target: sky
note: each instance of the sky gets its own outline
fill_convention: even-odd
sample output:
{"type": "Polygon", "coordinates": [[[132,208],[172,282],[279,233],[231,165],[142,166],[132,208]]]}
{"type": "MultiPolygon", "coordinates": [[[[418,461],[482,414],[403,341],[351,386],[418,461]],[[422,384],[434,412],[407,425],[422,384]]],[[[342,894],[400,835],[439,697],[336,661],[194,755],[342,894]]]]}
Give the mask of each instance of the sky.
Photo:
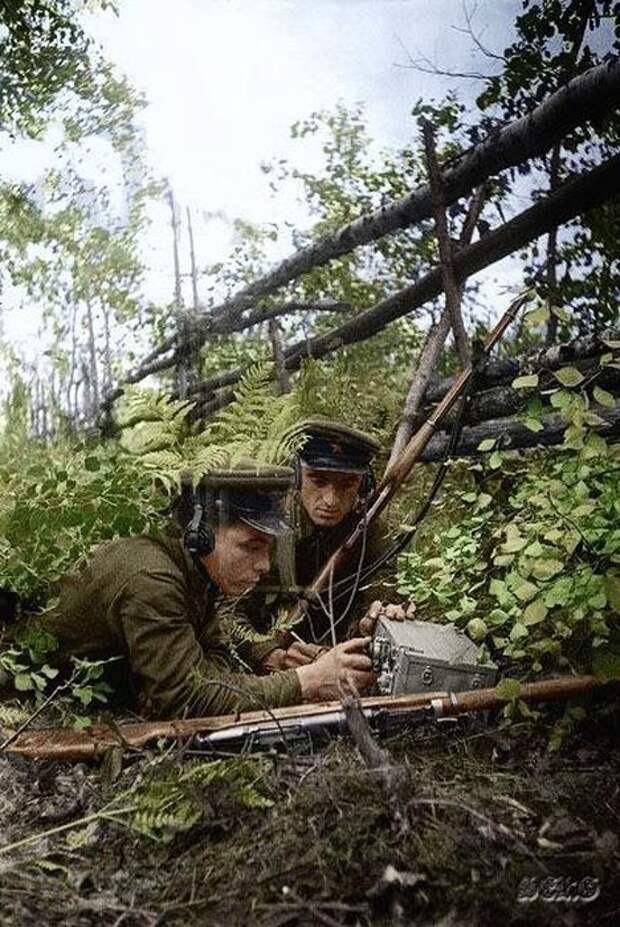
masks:
{"type": "MultiPolygon", "coordinates": [[[[291,140],[289,126],[314,111],[333,107],[336,102],[365,104],[369,130],[379,148],[408,144],[414,127],[410,109],[417,98],[440,98],[455,84],[463,101],[472,101],[481,84],[421,73],[407,66],[409,58],[425,57],[452,71],[488,71],[494,62],[482,59],[469,37],[458,30],[466,24],[462,0],[174,0],[119,0],[119,16],[100,13],[86,17],[86,27],[103,46],[105,53],[146,97],[149,105],[141,116],[148,162],[155,177],[169,177],[181,210],[192,206],[200,265],[219,260],[230,248],[231,226],[223,221],[207,221],[204,214],[218,211],[258,222],[291,220],[302,225],[307,221],[294,198],[273,201],[259,164],[277,157],[306,158],[305,167],[316,167],[320,153],[310,145],[302,147],[291,140]]],[[[168,216],[161,211],[147,245],[148,297],[166,302],[173,298],[172,255],[168,216]]],[[[477,30],[488,47],[499,52],[509,43],[521,0],[480,0],[468,3],[477,30]]],[[[32,181],[54,163],[53,133],[47,143],[20,143],[0,149],[1,176],[32,181]]],[[[38,312],[17,307],[16,300],[4,297],[3,327],[6,338],[29,354],[37,350],[38,312]]],[[[87,167],[95,181],[107,155],[94,144],[87,167]]],[[[510,275],[509,264],[493,269],[492,276],[510,275]]]]}

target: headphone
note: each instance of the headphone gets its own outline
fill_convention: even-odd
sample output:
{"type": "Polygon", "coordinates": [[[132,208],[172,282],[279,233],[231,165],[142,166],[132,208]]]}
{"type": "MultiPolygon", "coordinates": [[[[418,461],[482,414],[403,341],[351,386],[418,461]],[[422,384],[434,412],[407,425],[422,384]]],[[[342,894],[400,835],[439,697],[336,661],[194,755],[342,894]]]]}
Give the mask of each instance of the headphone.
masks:
{"type": "Polygon", "coordinates": [[[215,549],[215,538],[213,530],[209,523],[209,516],[214,506],[213,493],[200,486],[195,492],[191,471],[184,471],[180,478],[181,487],[180,500],[178,508],[179,520],[184,529],[183,542],[185,548],[195,560],[208,555],[215,549]]]}
{"type": "MultiPolygon", "coordinates": [[[[376,480],[374,472],[371,465],[368,465],[362,476],[362,478],[358,492],[359,496],[363,498],[371,494],[376,486],[376,480]]],[[[290,463],[294,473],[293,487],[294,491],[300,491],[302,482],[302,470],[303,468],[301,455],[297,452],[293,457],[290,463]]]]}

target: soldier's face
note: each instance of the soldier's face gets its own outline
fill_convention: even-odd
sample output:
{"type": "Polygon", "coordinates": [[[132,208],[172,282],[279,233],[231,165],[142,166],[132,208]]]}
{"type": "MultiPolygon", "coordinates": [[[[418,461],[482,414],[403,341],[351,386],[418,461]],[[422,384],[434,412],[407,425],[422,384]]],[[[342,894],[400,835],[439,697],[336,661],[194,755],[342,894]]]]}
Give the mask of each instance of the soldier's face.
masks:
{"type": "Polygon", "coordinates": [[[318,527],[335,527],[351,512],[357,501],[362,479],[361,475],[330,470],[324,470],[302,467],[300,496],[301,502],[310,520],[318,527]]]}
{"type": "Polygon", "coordinates": [[[215,547],[212,553],[202,559],[211,578],[226,596],[240,596],[254,587],[264,573],[268,572],[270,565],[269,552],[273,537],[242,523],[237,523],[232,525],[222,526],[215,530],[215,547]]]}

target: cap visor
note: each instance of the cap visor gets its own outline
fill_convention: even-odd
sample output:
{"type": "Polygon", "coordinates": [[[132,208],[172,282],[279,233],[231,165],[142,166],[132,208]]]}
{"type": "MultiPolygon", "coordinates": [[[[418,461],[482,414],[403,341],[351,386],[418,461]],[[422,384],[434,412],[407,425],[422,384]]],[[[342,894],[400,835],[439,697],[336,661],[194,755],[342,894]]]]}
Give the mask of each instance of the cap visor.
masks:
{"type": "Polygon", "coordinates": [[[251,515],[245,515],[240,516],[240,520],[257,530],[273,536],[280,536],[293,530],[292,525],[283,518],[274,513],[254,513],[251,515]]]}
{"type": "Polygon", "coordinates": [[[353,473],[351,474],[362,475],[366,473],[369,465],[360,465],[357,461],[355,462],[344,460],[334,460],[331,458],[316,458],[311,460],[302,460],[302,467],[314,470],[328,470],[338,472],[353,473]]]}

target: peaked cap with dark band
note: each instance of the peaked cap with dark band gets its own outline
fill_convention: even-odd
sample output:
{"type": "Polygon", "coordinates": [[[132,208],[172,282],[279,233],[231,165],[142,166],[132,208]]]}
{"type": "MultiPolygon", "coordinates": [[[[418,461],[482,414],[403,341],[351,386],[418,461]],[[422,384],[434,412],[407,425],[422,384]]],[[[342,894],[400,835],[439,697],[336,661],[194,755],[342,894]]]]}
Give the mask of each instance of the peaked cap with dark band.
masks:
{"type": "Polygon", "coordinates": [[[224,469],[213,469],[206,472],[199,483],[199,488],[212,493],[215,499],[216,510],[227,519],[239,520],[261,531],[274,535],[279,535],[291,530],[291,526],[284,517],[284,500],[286,493],[291,489],[294,473],[289,467],[264,466],[248,460],[241,460],[236,466],[224,469]]]}
{"type": "Polygon", "coordinates": [[[380,444],[371,436],[359,430],[332,420],[320,418],[313,418],[302,422],[299,427],[299,431],[306,435],[307,439],[299,453],[302,464],[315,469],[328,469],[345,472],[364,473],[368,468],[372,459],[380,448],[380,444]]]}

